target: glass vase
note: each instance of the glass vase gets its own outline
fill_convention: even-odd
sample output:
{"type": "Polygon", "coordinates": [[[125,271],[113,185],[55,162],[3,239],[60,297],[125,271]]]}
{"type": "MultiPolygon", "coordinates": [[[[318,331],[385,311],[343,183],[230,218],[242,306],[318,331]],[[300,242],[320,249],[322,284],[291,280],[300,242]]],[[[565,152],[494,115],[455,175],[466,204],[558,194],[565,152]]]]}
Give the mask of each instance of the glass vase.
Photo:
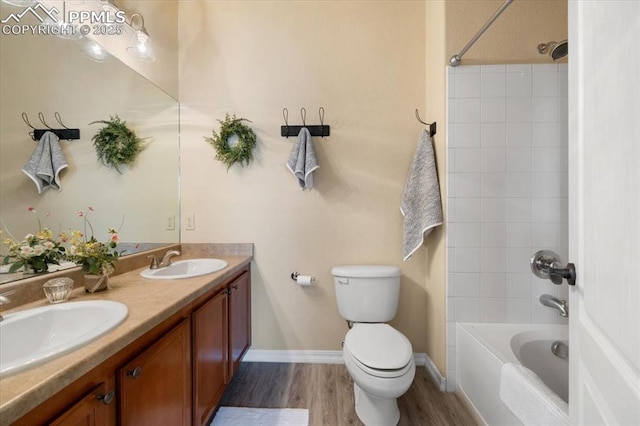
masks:
{"type": "Polygon", "coordinates": [[[109,276],[105,274],[101,275],[93,274],[84,274],[84,285],[86,293],[93,293],[103,291],[109,289],[109,276]]]}

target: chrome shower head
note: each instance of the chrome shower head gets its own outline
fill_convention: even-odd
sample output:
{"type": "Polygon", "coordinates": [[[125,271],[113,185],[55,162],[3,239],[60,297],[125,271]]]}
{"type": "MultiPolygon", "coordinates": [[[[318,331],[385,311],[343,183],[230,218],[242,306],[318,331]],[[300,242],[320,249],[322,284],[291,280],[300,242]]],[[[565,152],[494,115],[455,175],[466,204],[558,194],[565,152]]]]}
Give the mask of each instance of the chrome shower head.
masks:
{"type": "Polygon", "coordinates": [[[547,43],[542,43],[538,45],[538,52],[541,54],[548,54],[554,61],[562,58],[568,55],[568,40],[564,40],[560,42],[551,41],[547,43]]]}

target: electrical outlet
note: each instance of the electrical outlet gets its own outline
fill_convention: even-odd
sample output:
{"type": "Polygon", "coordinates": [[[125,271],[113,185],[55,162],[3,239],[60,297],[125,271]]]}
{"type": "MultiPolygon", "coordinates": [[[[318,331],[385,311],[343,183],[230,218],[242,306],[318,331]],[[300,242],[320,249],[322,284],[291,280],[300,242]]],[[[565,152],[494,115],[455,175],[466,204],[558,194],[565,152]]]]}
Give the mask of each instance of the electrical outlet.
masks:
{"type": "Polygon", "coordinates": [[[190,214],[186,215],[185,220],[185,230],[195,230],[195,214],[191,213],[193,214],[190,214]]]}
{"type": "Polygon", "coordinates": [[[171,231],[175,230],[175,217],[174,215],[170,215],[166,217],[166,225],[165,230],[169,230],[171,231]]]}

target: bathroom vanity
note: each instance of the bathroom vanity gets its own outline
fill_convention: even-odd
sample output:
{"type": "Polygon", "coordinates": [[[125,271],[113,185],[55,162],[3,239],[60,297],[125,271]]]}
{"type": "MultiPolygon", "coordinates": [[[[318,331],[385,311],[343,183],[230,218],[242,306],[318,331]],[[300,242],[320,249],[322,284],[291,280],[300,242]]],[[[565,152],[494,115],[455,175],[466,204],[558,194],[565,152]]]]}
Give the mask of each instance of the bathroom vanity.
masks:
{"type": "MultiPolygon", "coordinates": [[[[229,262],[225,269],[208,275],[180,280],[146,280],[140,276],[141,268],[113,276],[110,281],[112,288],[105,292],[88,295],[81,289],[75,289],[69,301],[105,299],[124,302],[130,311],[127,319],[114,330],[81,348],[42,365],[2,379],[0,390],[0,423],[22,425],[50,424],[57,425],[80,424],[112,425],[116,424],[129,425],[145,424],[198,425],[206,424],[250,344],[251,336],[251,302],[250,255],[215,256],[229,262]]],[[[40,300],[24,307],[34,307],[46,303],[40,300]]]]}

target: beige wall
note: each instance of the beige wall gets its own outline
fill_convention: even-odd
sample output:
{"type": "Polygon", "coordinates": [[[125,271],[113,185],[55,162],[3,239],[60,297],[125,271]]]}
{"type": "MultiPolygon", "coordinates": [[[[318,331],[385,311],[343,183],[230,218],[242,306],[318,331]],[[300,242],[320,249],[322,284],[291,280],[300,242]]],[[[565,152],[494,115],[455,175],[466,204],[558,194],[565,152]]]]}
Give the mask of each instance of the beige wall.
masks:
{"type": "Polygon", "coordinates": [[[426,352],[429,345],[425,325],[443,309],[442,256],[421,248],[408,263],[401,260],[402,218],[399,209],[402,190],[421,127],[413,115],[416,107],[425,114],[425,5],[423,1],[387,2],[334,1],[310,2],[245,1],[241,2],[180,2],[180,91],[181,111],[182,215],[195,214],[196,231],[183,231],[182,242],[254,242],[256,251],[253,275],[253,347],[261,349],[339,350],[347,327],[337,312],[331,270],[334,265],[354,263],[380,263],[398,265],[403,272],[400,307],[394,324],[411,339],[415,352],[426,352]],[[321,168],[315,174],[315,189],[302,192],[285,165],[295,140],[279,137],[283,108],[288,107],[290,124],[300,123],[299,107],[307,107],[307,124],[318,123],[317,110],[322,105],[326,109],[325,123],[331,126],[331,137],[314,141],[321,168]],[[254,162],[248,167],[233,166],[230,170],[214,159],[216,151],[202,140],[218,127],[226,112],[250,119],[259,139],[254,162]],[[288,275],[294,270],[317,277],[312,288],[297,287],[288,275]],[[425,284],[428,276],[441,281],[425,284]]]}
{"type": "MultiPolygon", "coordinates": [[[[401,218],[397,208],[420,126],[412,116],[416,106],[425,120],[439,122],[435,143],[441,183],[445,177],[446,125],[445,67],[451,55],[457,53],[503,2],[499,1],[427,1],[408,2],[319,1],[315,2],[180,2],[180,78],[183,215],[196,214],[196,231],[183,231],[182,242],[219,242],[252,241],[256,243],[254,278],[254,347],[262,349],[338,349],[346,328],[336,309],[330,270],[335,264],[368,262],[397,264],[404,271],[399,313],[393,324],[409,336],[416,352],[426,352],[441,372],[445,372],[445,257],[443,228],[429,235],[428,243],[408,263],[401,263],[401,218]],[[307,122],[316,122],[317,107],[325,106],[327,124],[332,125],[332,137],[315,141],[321,167],[316,174],[316,190],[302,193],[284,166],[294,141],[278,137],[283,108],[288,107],[290,124],[299,123],[299,107],[307,107],[307,122]],[[230,171],[214,159],[216,153],[203,140],[228,112],[251,119],[259,140],[255,162],[245,169],[235,165],[230,171]],[[315,288],[300,289],[288,277],[293,270],[317,276],[315,288]]],[[[464,57],[462,63],[551,62],[535,50],[538,43],[566,38],[566,2],[561,0],[514,2],[488,32],[464,57]]]]}
{"type": "MultiPolygon", "coordinates": [[[[425,45],[427,59],[426,72],[426,116],[438,123],[438,129],[434,141],[438,164],[439,180],[441,184],[441,193],[445,192],[446,166],[445,160],[446,156],[446,83],[444,70],[446,65],[445,57],[445,3],[441,1],[426,1],[426,36],[425,45]]],[[[427,353],[441,373],[445,373],[446,346],[445,321],[445,301],[446,297],[445,276],[445,227],[438,228],[430,237],[434,240],[425,260],[428,267],[425,283],[429,297],[427,313],[428,317],[424,330],[427,341],[427,353]]],[[[442,199],[446,210],[446,195],[442,199]]]]}

